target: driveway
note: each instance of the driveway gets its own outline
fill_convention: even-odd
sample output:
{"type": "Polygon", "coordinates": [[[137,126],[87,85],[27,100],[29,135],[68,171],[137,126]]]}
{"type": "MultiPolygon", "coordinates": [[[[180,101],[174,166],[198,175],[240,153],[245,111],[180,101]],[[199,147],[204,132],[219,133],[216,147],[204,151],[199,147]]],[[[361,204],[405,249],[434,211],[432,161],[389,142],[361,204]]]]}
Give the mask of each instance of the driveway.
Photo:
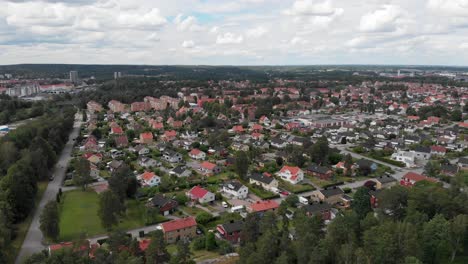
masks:
{"type": "Polygon", "coordinates": [[[56,199],[56,195],[61,187],[65,176],[67,166],[71,158],[71,154],[73,149],[74,141],[79,134],[80,129],[82,122],[82,116],[81,113],[75,116],[75,120],[74,127],[69,135],[69,139],[59,157],[58,161],[52,171],[55,180],[49,182],[48,186],[39,204],[38,208],[35,209],[33,219],[26,236],[15,263],[20,264],[26,258],[33,254],[45,249],[45,245],[42,243],[43,239],[42,233],[39,228],[40,224],[39,221],[40,215],[47,202],[56,199]]]}

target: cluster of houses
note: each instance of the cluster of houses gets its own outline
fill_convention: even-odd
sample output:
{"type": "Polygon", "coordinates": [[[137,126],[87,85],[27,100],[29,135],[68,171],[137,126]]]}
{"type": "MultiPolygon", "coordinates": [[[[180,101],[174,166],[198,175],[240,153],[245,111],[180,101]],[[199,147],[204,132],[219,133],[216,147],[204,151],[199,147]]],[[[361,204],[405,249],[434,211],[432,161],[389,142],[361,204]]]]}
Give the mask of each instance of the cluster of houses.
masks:
{"type": "MultiPolygon", "coordinates": [[[[315,89],[307,95],[311,98],[307,101],[297,88],[258,88],[254,94],[247,96],[238,104],[239,90],[222,90],[214,97],[205,96],[202,92],[194,93],[180,92],[177,98],[162,96],[158,98],[146,96],[143,101],[126,104],[112,99],[105,107],[94,101],[88,102],[86,135],[79,148],[83,157],[90,161],[92,174],[95,179],[105,171],[112,173],[125,163],[131,167],[142,189],[160,186],[164,174],[198,183],[184,191],[191,203],[203,205],[216,202],[218,192],[226,201],[239,200],[247,212],[260,213],[277,210],[280,204],[272,199],[254,199],[253,187],[275,194],[288,193],[284,186],[310,185],[310,178],[332,182],[333,176],[345,174],[351,168],[351,176],[364,167],[375,173],[379,165],[368,159],[355,160],[348,167],[342,159],[335,164],[321,164],[309,163],[299,166],[290,161],[288,150],[290,146],[306,148],[325,135],[330,145],[359,146],[366,152],[381,151],[386,153],[386,158],[401,162],[406,168],[421,167],[429,160],[443,157],[449,153],[462,153],[468,145],[464,138],[468,126],[465,122],[456,123],[434,116],[424,118],[406,113],[424,107],[442,103],[450,110],[464,105],[468,98],[465,88],[454,88],[459,96],[448,93],[447,87],[429,84],[397,83],[407,87],[403,90],[386,89],[383,83],[363,83],[359,86],[335,91],[325,88],[315,89]],[[223,182],[214,191],[203,184],[205,180],[232,171],[237,151],[249,152],[254,149],[259,153],[252,158],[247,180],[223,177],[223,182]],[[247,100],[271,98],[272,94],[282,100],[271,108],[275,114],[258,116],[258,105],[243,103],[247,100]],[[213,114],[205,105],[222,103],[231,102],[228,112],[213,114]],[[213,118],[215,126],[202,126],[199,121],[209,117],[213,118]],[[210,144],[210,137],[227,134],[223,141],[210,144]],[[273,172],[267,169],[273,162],[277,167],[273,172]]],[[[348,208],[352,200],[340,187],[333,186],[313,191],[304,207],[308,215],[320,215],[325,220],[332,220],[337,208],[348,208]]],[[[170,221],[162,225],[166,240],[171,243],[184,238],[188,239],[195,235],[196,221],[191,217],[170,221]]],[[[148,201],[148,205],[159,209],[161,214],[168,215],[177,209],[179,203],[159,193],[148,201]]],[[[238,241],[242,223],[237,220],[217,226],[218,234],[230,241],[238,241]]],[[[378,205],[377,191],[399,182],[390,175],[374,175],[373,181],[372,205],[378,205]]],[[[468,168],[467,160],[461,157],[456,164],[444,164],[440,170],[448,175],[454,175],[461,169],[468,168]]],[[[399,183],[409,187],[421,180],[437,181],[432,178],[414,173],[407,173],[399,183]]]]}

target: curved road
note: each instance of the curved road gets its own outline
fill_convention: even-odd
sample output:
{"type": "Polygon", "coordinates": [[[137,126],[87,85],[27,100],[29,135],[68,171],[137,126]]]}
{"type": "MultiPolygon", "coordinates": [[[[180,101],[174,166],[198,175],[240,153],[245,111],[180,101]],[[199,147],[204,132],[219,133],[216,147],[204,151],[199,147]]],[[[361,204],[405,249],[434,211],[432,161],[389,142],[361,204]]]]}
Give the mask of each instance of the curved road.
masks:
{"type": "Polygon", "coordinates": [[[41,212],[48,201],[56,199],[56,195],[61,187],[65,176],[67,166],[71,158],[71,154],[73,149],[74,141],[79,134],[80,129],[82,122],[82,114],[76,113],[74,126],[69,136],[69,139],[64,148],[52,172],[53,172],[54,180],[50,181],[38,206],[34,212],[34,216],[26,236],[15,263],[19,264],[23,262],[25,258],[29,257],[31,254],[39,252],[46,248],[42,243],[43,238],[42,233],[39,228],[40,225],[39,220],[41,212]]]}

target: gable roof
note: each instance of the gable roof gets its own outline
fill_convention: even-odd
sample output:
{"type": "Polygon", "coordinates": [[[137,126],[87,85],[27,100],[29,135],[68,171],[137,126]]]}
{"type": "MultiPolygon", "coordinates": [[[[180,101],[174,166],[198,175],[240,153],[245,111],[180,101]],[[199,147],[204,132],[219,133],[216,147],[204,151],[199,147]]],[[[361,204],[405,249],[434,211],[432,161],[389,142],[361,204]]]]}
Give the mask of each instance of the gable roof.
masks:
{"type": "Polygon", "coordinates": [[[326,198],[337,195],[345,194],[344,193],[339,187],[334,186],[334,187],[325,188],[325,189],[319,191],[326,197],[326,198]]]}
{"type": "Polygon", "coordinates": [[[325,211],[331,209],[331,205],[330,205],[327,203],[312,203],[314,204],[309,204],[303,207],[306,212],[312,214],[313,214],[325,211]]]}
{"type": "Polygon", "coordinates": [[[150,132],[144,132],[146,133],[141,133],[140,136],[142,139],[153,139],[153,134],[150,132]]]}
{"type": "Polygon", "coordinates": [[[295,166],[289,166],[285,165],[280,171],[282,173],[288,171],[293,175],[295,175],[299,173],[300,169],[299,167],[295,166]]]}
{"type": "Polygon", "coordinates": [[[231,221],[220,225],[224,231],[225,231],[228,233],[238,232],[242,231],[244,222],[241,220],[237,220],[239,221],[231,221]]]}
{"type": "Polygon", "coordinates": [[[154,172],[145,171],[141,176],[141,178],[145,180],[145,181],[149,181],[150,180],[155,176],[156,176],[154,172]]]}
{"type": "Polygon", "coordinates": [[[206,194],[210,193],[207,190],[197,185],[198,186],[194,186],[189,192],[192,196],[198,198],[203,198],[206,194]]]}
{"type": "Polygon", "coordinates": [[[254,212],[260,212],[278,208],[279,206],[279,204],[273,200],[261,200],[263,201],[258,201],[250,205],[251,210],[254,212]]]}
{"type": "Polygon", "coordinates": [[[418,174],[414,172],[408,172],[402,177],[405,179],[410,180],[416,182],[422,181],[423,180],[427,180],[432,182],[436,182],[436,180],[432,178],[419,174],[418,174]]]}
{"type": "Polygon", "coordinates": [[[200,166],[204,168],[209,170],[213,170],[216,166],[217,165],[207,161],[205,161],[203,162],[202,162],[200,166]]]}
{"type": "Polygon", "coordinates": [[[250,175],[250,178],[256,181],[258,181],[266,184],[270,184],[274,179],[273,177],[269,177],[263,174],[258,173],[254,173],[250,175]]]}
{"type": "Polygon", "coordinates": [[[188,218],[183,218],[170,221],[161,224],[161,225],[163,232],[169,232],[182,229],[188,228],[197,225],[196,221],[194,217],[186,217],[188,218]]]}

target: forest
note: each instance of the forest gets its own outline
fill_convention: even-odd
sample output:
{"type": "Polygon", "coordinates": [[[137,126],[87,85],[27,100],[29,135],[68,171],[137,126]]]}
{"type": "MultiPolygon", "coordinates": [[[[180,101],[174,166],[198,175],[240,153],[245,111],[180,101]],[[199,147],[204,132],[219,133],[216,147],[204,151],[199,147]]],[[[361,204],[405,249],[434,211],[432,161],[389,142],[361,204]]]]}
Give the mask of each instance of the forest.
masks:
{"type": "Polygon", "coordinates": [[[18,99],[19,98],[13,98],[5,94],[0,94],[0,125],[2,125],[22,120],[29,118],[36,117],[42,115],[44,111],[44,103],[40,102],[30,102],[18,99]]]}
{"type": "Polygon", "coordinates": [[[38,190],[38,181],[48,181],[48,175],[64,145],[68,139],[69,132],[73,126],[75,109],[71,107],[62,108],[50,106],[43,115],[19,127],[0,139],[0,254],[0,263],[10,263],[16,251],[12,248],[12,243],[18,236],[18,224],[22,223],[34,209],[36,194],[38,190]]]}

